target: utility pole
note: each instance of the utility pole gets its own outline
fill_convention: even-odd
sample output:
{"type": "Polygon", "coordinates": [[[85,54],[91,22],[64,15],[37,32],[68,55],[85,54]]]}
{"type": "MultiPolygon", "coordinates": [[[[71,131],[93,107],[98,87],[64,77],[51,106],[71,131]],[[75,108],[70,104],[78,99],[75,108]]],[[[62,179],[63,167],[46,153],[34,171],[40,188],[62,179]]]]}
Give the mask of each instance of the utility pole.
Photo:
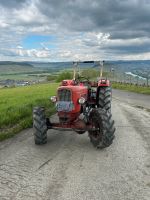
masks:
{"type": "Polygon", "coordinates": [[[149,85],[149,79],[148,75],[146,79],[147,83],[147,88],[149,85]]]}
{"type": "Polygon", "coordinates": [[[101,79],[103,75],[103,71],[104,61],[100,61],[100,77],[101,79]]]}
{"type": "Polygon", "coordinates": [[[126,74],[124,72],[124,84],[126,80],[126,74]]]}
{"type": "Polygon", "coordinates": [[[115,78],[115,71],[113,69],[113,82],[115,78]]]}
{"type": "Polygon", "coordinates": [[[131,84],[131,75],[129,75],[130,79],[130,86],[131,84]]]}
{"type": "Polygon", "coordinates": [[[137,75],[136,79],[137,77],[137,87],[139,82],[139,77],[137,75]]]}

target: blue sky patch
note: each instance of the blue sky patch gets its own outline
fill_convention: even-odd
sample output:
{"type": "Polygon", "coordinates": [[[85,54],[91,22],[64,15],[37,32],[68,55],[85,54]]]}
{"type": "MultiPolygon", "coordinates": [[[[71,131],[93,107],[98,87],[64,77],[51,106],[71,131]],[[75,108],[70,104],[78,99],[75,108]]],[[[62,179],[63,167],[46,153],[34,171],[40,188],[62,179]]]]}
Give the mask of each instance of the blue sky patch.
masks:
{"type": "Polygon", "coordinates": [[[50,48],[55,48],[54,40],[57,38],[55,36],[51,36],[37,35],[28,35],[23,41],[23,48],[28,49],[38,49],[42,48],[44,46],[49,48],[52,49],[50,48]],[[43,46],[42,45],[40,44],[43,44],[43,46]]]}

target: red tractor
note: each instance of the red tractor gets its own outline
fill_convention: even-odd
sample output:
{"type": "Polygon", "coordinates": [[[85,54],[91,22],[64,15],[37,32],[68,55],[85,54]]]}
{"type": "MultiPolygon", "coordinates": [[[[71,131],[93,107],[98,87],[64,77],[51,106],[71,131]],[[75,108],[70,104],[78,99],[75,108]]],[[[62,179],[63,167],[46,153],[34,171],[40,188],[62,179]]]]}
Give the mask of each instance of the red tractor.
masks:
{"type": "Polygon", "coordinates": [[[72,130],[79,134],[84,134],[87,130],[91,142],[95,147],[100,148],[104,148],[109,146],[113,143],[115,129],[114,126],[114,121],[112,120],[111,109],[111,89],[109,80],[101,78],[97,81],[91,81],[86,78],[82,77],[75,78],[75,69],[74,72],[74,76],[73,80],[63,80],[61,84],[58,88],[56,96],[51,97],[51,101],[56,104],[56,111],[60,122],[52,123],[49,118],[46,118],[45,113],[45,109],[42,107],[35,107],[33,110],[33,123],[35,144],[45,144],[47,141],[47,129],[53,129],[69,131],[72,130]]]}

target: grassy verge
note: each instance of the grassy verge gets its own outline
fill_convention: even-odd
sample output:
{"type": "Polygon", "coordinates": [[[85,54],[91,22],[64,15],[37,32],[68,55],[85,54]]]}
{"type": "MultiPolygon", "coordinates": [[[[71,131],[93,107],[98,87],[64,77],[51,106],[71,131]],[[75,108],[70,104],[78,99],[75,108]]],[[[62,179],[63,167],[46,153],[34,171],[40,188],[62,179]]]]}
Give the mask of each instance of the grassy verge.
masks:
{"type": "Polygon", "coordinates": [[[54,107],[51,102],[50,104],[49,97],[55,94],[58,84],[54,83],[49,83],[45,84],[42,84],[23,87],[16,88],[0,89],[0,141],[1,141],[14,135],[25,128],[31,127],[32,125],[32,110],[34,106],[42,106],[46,107],[48,116],[49,115],[53,113],[54,113],[54,107]]]}
{"type": "Polygon", "coordinates": [[[150,87],[146,87],[142,86],[133,85],[121,83],[112,83],[112,87],[115,89],[119,89],[133,92],[144,94],[150,95],[150,87]]]}

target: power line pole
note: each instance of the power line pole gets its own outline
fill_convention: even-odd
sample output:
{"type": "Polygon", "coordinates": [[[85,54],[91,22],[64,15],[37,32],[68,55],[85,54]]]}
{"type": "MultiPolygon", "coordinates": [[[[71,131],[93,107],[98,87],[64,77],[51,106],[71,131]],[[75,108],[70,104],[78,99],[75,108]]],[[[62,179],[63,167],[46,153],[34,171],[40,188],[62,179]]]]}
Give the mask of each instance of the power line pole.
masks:
{"type": "Polygon", "coordinates": [[[147,88],[149,85],[149,79],[148,75],[146,79],[147,83],[147,88]]]}
{"type": "Polygon", "coordinates": [[[130,86],[131,84],[131,75],[129,76],[130,78],[130,86]]]}
{"type": "Polygon", "coordinates": [[[137,87],[139,82],[139,77],[137,75],[136,79],[137,77],[137,87]]]}
{"type": "Polygon", "coordinates": [[[126,74],[124,72],[124,84],[126,79],[126,74]]]}

